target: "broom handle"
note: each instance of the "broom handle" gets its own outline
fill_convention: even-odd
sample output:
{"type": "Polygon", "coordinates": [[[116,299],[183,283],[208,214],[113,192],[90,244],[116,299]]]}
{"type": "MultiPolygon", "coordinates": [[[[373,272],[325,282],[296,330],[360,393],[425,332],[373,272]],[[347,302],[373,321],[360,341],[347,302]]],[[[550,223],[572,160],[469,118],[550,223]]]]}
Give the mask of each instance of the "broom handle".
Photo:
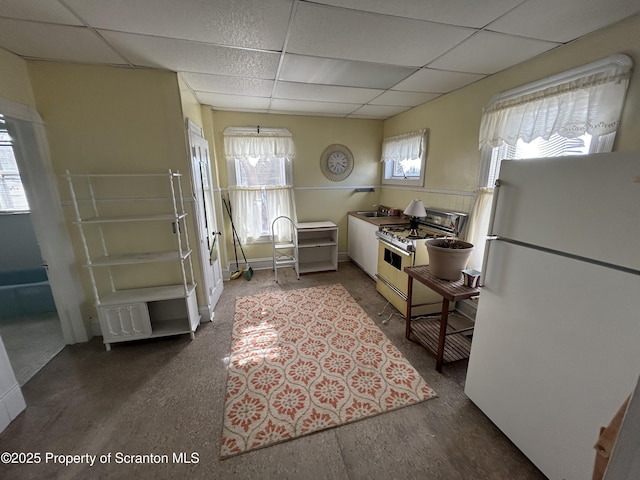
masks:
{"type": "Polygon", "coordinates": [[[229,202],[228,206],[227,203],[223,197],[223,201],[225,205],[225,207],[230,218],[233,234],[235,235],[234,240],[234,246],[235,244],[235,240],[236,238],[241,251],[246,265],[248,265],[247,259],[245,254],[240,240],[235,228],[231,213],[230,207],[231,203],[229,198],[229,202]]]}
{"type": "MultiPolygon", "coordinates": [[[[232,218],[230,209],[224,197],[221,198],[223,202],[231,223],[233,232],[235,233],[235,229],[233,225],[233,220],[232,218]]],[[[234,253],[236,266],[236,270],[238,270],[238,260],[237,255],[236,240],[236,236],[232,234],[232,238],[234,247],[234,253]]]]}

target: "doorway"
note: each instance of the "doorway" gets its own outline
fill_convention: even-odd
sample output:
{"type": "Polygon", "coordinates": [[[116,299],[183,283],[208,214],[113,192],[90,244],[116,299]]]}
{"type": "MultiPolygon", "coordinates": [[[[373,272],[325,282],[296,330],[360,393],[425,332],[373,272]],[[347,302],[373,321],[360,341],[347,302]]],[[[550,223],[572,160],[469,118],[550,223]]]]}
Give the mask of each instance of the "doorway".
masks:
{"type": "MultiPolygon", "coordinates": [[[[55,323],[61,331],[64,345],[88,341],[89,337],[86,320],[86,300],[76,268],[75,258],[65,221],[56,179],[51,162],[44,124],[38,113],[30,107],[0,98],[0,110],[6,130],[11,140],[11,148],[28,203],[30,220],[39,250],[40,266],[46,266],[44,273],[48,281],[57,314],[55,323]]],[[[39,358],[43,365],[57,353],[55,348],[39,358]]],[[[32,334],[27,349],[32,348],[36,337],[32,334]]],[[[8,367],[2,364],[0,370],[8,367]]]]}
{"type": "Polygon", "coordinates": [[[65,343],[43,260],[33,226],[29,205],[15,156],[13,142],[8,130],[4,117],[0,114],[0,231],[4,232],[0,239],[0,334],[17,381],[21,387],[65,347],[65,343]]]}
{"type": "Polygon", "coordinates": [[[223,280],[221,263],[219,251],[220,245],[218,238],[219,234],[212,192],[211,167],[208,141],[204,138],[202,128],[190,120],[187,120],[187,125],[191,160],[192,186],[195,199],[196,223],[198,238],[199,256],[203,282],[204,298],[207,308],[207,312],[201,312],[204,318],[213,320],[215,306],[223,291],[223,280]]]}

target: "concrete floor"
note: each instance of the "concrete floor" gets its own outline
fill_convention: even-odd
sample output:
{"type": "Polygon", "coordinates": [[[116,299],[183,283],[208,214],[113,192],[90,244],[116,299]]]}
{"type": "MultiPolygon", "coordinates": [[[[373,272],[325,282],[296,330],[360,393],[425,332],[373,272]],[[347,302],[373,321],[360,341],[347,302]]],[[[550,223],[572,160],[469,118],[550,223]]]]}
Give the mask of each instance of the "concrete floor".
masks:
{"type": "Polygon", "coordinates": [[[292,270],[284,270],[277,285],[271,270],[255,271],[251,282],[243,277],[226,283],[212,323],[201,324],[192,342],[188,335],[115,345],[110,353],[105,351],[99,337],[86,344],[68,346],[22,387],[28,407],[0,436],[0,451],[40,453],[40,463],[24,465],[0,464],[0,478],[21,480],[49,478],[70,479],[134,478],[138,480],[179,478],[202,479],[350,479],[402,480],[415,479],[478,479],[523,480],[545,478],[464,395],[463,390],[466,368],[465,361],[445,366],[442,375],[435,371],[435,360],[421,347],[404,339],[404,320],[397,314],[384,326],[390,307],[379,317],[387,301],[375,291],[375,283],[351,263],[340,263],[338,272],[304,275],[298,282],[292,270]],[[382,415],[220,461],[219,456],[226,377],[226,357],[230,343],[235,297],[272,290],[301,288],[341,282],[438,394],[438,398],[382,415]],[[64,459],[52,455],[84,455],[97,455],[94,466],[76,462],[66,466],[56,462],[64,459]],[[157,455],[155,464],[125,463],[137,460],[132,455],[157,455]]]}

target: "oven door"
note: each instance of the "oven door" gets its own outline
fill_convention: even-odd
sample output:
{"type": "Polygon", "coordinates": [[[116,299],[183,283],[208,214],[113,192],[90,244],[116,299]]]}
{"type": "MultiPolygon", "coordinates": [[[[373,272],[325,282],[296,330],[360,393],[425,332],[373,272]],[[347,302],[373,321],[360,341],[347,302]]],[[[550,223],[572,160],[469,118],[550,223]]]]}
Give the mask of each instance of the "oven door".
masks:
{"type": "Polygon", "coordinates": [[[382,283],[389,289],[395,292],[406,303],[408,286],[407,280],[408,280],[407,274],[403,271],[406,266],[413,266],[414,262],[414,257],[413,253],[405,251],[390,244],[383,240],[379,240],[378,259],[378,268],[377,277],[378,283],[382,283]]]}
{"type": "MultiPolygon", "coordinates": [[[[416,258],[414,254],[403,250],[387,243],[383,240],[379,240],[378,259],[378,269],[376,287],[377,291],[384,297],[404,316],[406,311],[408,288],[408,276],[404,271],[405,266],[413,266],[416,258]]],[[[419,282],[413,282],[412,315],[422,315],[434,313],[441,311],[442,297],[419,282]]],[[[417,245],[415,249],[419,250],[421,246],[417,245]]],[[[419,240],[418,244],[425,243],[419,240]]],[[[455,302],[451,302],[452,307],[455,302]]]]}

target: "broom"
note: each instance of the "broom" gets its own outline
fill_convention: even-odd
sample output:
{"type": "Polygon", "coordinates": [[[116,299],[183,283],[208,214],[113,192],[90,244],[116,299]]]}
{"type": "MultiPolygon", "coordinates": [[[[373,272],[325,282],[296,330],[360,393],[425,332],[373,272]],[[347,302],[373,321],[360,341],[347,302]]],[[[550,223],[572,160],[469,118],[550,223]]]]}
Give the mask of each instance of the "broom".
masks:
{"type": "Polygon", "coordinates": [[[231,274],[229,279],[234,280],[238,278],[242,275],[243,271],[238,267],[238,263],[237,252],[235,236],[232,235],[234,248],[235,261],[236,265],[236,270],[232,273],[231,274]]]}
{"type": "MultiPolygon", "coordinates": [[[[226,210],[230,220],[232,228],[234,245],[234,250],[235,252],[236,240],[237,238],[237,243],[240,247],[247,269],[246,273],[246,277],[249,282],[253,276],[253,270],[248,262],[241,243],[235,228],[232,217],[230,207],[230,199],[228,204],[224,197],[222,199],[226,210]]],[[[233,279],[237,278],[242,274],[242,270],[239,270],[234,273],[231,278],[233,279]],[[236,275],[235,278],[233,275],[236,275]]],[[[237,265],[237,251],[236,253],[236,267],[237,265]]]]}

